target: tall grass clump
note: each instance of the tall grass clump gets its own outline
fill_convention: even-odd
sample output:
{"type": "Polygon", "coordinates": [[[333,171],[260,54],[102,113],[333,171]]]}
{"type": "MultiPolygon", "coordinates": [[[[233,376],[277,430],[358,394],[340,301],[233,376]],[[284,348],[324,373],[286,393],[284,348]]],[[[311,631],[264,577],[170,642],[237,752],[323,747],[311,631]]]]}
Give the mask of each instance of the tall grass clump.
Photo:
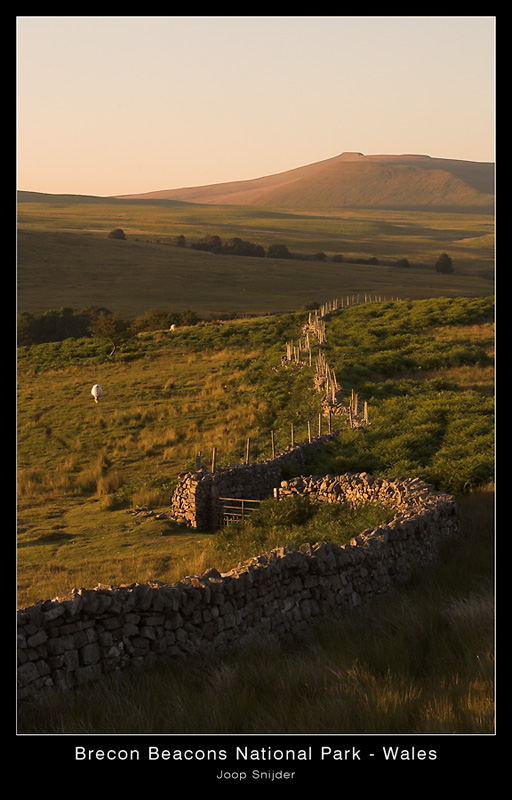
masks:
{"type": "Polygon", "coordinates": [[[216,561],[225,570],[235,566],[239,562],[279,547],[289,546],[296,549],[305,543],[314,543],[322,540],[344,545],[354,536],[366,529],[376,527],[389,521],[394,516],[391,511],[377,504],[368,504],[355,510],[348,506],[311,502],[308,497],[299,495],[282,499],[278,502],[272,499],[266,500],[245,520],[231,523],[212,537],[212,548],[216,561]]]}

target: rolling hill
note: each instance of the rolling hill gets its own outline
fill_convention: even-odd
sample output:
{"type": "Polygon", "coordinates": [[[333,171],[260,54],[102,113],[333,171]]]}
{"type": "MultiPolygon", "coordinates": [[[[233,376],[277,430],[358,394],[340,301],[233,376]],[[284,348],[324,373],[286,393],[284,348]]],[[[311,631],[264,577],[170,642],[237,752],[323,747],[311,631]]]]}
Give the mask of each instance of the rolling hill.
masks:
{"type": "Polygon", "coordinates": [[[253,179],[119,196],[124,199],[171,200],[220,205],[224,204],[298,210],[316,210],[346,208],[453,210],[492,213],[494,205],[494,163],[476,162],[431,157],[426,155],[364,155],[360,153],[346,152],[334,157],[280,173],[253,179]]]}

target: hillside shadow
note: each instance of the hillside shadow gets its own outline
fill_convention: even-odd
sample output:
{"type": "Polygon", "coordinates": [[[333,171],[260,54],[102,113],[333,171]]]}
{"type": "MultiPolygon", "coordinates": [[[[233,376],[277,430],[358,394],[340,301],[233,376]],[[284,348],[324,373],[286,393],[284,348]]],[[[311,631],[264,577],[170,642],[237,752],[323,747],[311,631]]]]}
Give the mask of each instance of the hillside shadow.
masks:
{"type": "Polygon", "coordinates": [[[75,534],[68,533],[64,531],[58,531],[47,534],[43,534],[34,539],[19,543],[18,547],[27,547],[45,545],[57,545],[76,538],[75,534]]]}

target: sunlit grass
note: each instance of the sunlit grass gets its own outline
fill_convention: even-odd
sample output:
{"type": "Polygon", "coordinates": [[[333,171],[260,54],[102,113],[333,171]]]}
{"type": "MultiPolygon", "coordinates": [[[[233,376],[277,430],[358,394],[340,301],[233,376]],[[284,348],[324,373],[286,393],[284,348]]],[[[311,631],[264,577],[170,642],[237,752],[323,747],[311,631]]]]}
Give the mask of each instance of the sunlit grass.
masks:
{"type": "MultiPolygon", "coordinates": [[[[274,430],[278,452],[290,443],[290,422],[295,424],[296,441],[307,439],[307,420],[317,423],[320,397],[312,390],[312,370],[291,368],[273,371],[284,351],[284,342],[296,335],[304,313],[192,327],[171,336],[165,331],[142,335],[113,359],[108,359],[98,344],[83,358],[81,342],[68,341],[21,350],[19,368],[18,489],[19,592],[21,605],[68,592],[73,586],[128,582],[148,573],[143,559],[156,555],[154,578],[167,581],[181,578],[180,569],[192,572],[185,560],[197,554],[186,544],[188,533],[151,520],[136,526],[129,510],[142,506],[167,511],[178,474],[194,468],[197,456],[209,468],[215,446],[218,467],[242,461],[249,435],[253,459],[268,458],[271,452],[270,430],[274,430]],[[99,380],[105,388],[102,401],[96,407],[90,395],[90,385],[99,380]],[[44,541],[58,523],[62,534],[45,545],[44,541]],[[133,550],[138,539],[144,543],[139,556],[133,550]],[[85,575],[84,562],[92,565],[85,575]]],[[[399,303],[371,304],[347,311],[329,321],[328,348],[343,382],[369,400],[370,426],[364,432],[347,430],[304,468],[311,474],[369,471],[374,474],[419,476],[446,490],[460,492],[493,478],[493,364],[489,363],[490,303],[482,298],[399,303]],[[401,371],[405,348],[412,342],[427,342],[429,329],[447,346],[436,370],[419,369],[414,359],[401,371]],[[393,357],[387,376],[369,367],[369,356],[378,355],[386,338],[393,341],[393,357]],[[471,342],[470,364],[451,364],[451,343],[471,342]],[[380,332],[374,341],[372,327],[380,332]],[[445,318],[453,324],[438,324],[445,318]]],[[[208,552],[207,540],[194,540],[197,553],[208,552]]]]}

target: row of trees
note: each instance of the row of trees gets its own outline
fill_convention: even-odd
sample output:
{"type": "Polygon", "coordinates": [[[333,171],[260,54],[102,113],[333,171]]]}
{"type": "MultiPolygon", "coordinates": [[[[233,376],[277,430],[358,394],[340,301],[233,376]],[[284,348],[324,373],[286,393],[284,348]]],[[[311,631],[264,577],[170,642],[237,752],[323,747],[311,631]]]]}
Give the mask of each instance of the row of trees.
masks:
{"type": "MultiPolygon", "coordinates": [[[[192,240],[189,246],[193,249],[219,254],[235,255],[284,259],[327,261],[329,257],[323,252],[308,254],[292,253],[285,244],[273,244],[266,249],[261,245],[250,242],[236,236],[224,242],[219,235],[208,235],[200,239],[192,240]]],[[[408,268],[412,266],[406,257],[391,262],[379,260],[376,256],[366,258],[350,258],[348,263],[357,264],[396,266],[402,268],[408,268]]],[[[436,271],[442,273],[450,273],[454,272],[452,260],[447,253],[442,253],[435,264],[436,271]]],[[[127,239],[123,229],[118,228],[109,233],[109,238],[120,239],[127,239]]],[[[181,233],[175,238],[174,244],[179,247],[187,247],[187,238],[181,233]]],[[[343,262],[346,258],[341,254],[335,254],[329,259],[333,262],[343,262]]]]}
{"type": "MultiPolygon", "coordinates": [[[[193,249],[206,251],[218,254],[238,255],[284,259],[323,261],[329,260],[324,252],[309,254],[292,253],[285,244],[274,244],[269,246],[266,251],[263,246],[235,237],[223,242],[219,235],[209,235],[197,240],[191,241],[189,246],[193,249]]],[[[383,261],[374,256],[366,258],[349,258],[348,261],[353,264],[382,265],[396,266],[402,268],[408,268],[412,266],[406,257],[393,261],[383,261]]],[[[436,262],[435,269],[439,272],[454,272],[451,258],[444,252],[436,262]]],[[[180,247],[187,247],[187,241],[185,236],[181,234],[175,240],[175,244],[180,247]]],[[[346,258],[341,254],[335,254],[329,258],[334,262],[343,262],[346,258]]]]}
{"type": "MultiPolygon", "coordinates": [[[[193,249],[207,251],[216,254],[236,255],[282,259],[313,260],[327,260],[325,253],[317,253],[309,255],[299,254],[290,252],[287,246],[283,244],[272,244],[266,249],[261,245],[250,242],[237,237],[224,241],[217,235],[209,235],[200,239],[191,241],[189,246],[193,249]]],[[[180,247],[187,247],[187,241],[185,236],[181,235],[175,238],[175,244],[180,247]]]]}
{"type": "Polygon", "coordinates": [[[157,309],[147,311],[130,322],[123,319],[116,313],[101,307],[87,307],[78,312],[70,308],[62,308],[58,310],[50,310],[40,315],[23,312],[18,315],[17,335],[18,345],[29,345],[60,341],[71,338],[93,337],[106,339],[112,344],[112,354],[120,344],[140,332],[161,329],[169,329],[171,325],[181,326],[186,325],[195,325],[201,321],[199,316],[191,310],[178,311],[157,309]]]}

